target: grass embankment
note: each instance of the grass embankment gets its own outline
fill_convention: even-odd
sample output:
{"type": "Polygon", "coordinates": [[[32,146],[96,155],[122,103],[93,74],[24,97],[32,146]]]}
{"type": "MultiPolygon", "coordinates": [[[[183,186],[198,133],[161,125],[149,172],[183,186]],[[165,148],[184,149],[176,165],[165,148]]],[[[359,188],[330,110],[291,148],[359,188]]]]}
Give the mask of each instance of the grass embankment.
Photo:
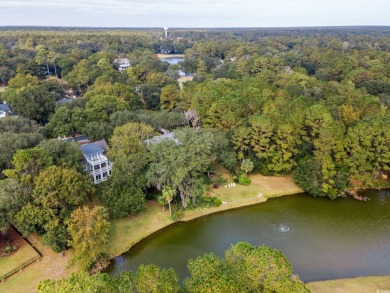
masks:
{"type": "Polygon", "coordinates": [[[367,277],[362,277],[346,279],[341,279],[324,281],[312,282],[307,284],[307,287],[314,293],[326,293],[330,292],[335,293],[352,293],[383,292],[390,292],[390,276],[371,276],[367,277]]]}

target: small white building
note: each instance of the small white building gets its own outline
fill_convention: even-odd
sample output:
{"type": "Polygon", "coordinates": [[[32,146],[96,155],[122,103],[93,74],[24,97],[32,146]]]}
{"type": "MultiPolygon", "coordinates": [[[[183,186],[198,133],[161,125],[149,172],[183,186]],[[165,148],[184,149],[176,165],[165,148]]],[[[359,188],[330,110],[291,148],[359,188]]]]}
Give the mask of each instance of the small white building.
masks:
{"type": "Polygon", "coordinates": [[[105,140],[98,141],[82,145],[80,148],[83,153],[85,160],[85,170],[93,177],[95,185],[103,181],[107,180],[108,177],[112,175],[112,168],[113,164],[109,161],[105,154],[108,149],[108,146],[105,140]]]}
{"type": "Polygon", "coordinates": [[[129,59],[128,58],[125,58],[121,59],[116,59],[115,62],[118,66],[118,70],[121,72],[125,71],[127,68],[131,67],[131,64],[129,59]]]}

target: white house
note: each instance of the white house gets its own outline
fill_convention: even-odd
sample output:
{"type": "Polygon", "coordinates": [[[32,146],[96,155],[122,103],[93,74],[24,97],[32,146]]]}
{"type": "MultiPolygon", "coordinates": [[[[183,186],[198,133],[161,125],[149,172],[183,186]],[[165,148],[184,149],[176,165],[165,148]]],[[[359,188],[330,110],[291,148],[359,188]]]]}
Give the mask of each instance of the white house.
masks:
{"type": "Polygon", "coordinates": [[[93,177],[95,185],[103,181],[107,180],[108,177],[112,175],[112,167],[113,165],[104,154],[105,154],[108,149],[108,146],[105,140],[98,141],[82,145],[80,148],[83,153],[85,160],[85,168],[88,173],[93,177]]]}
{"type": "Polygon", "coordinates": [[[8,104],[4,102],[3,104],[0,104],[0,118],[6,117],[8,115],[12,114],[12,110],[8,104]]]}
{"type": "Polygon", "coordinates": [[[131,66],[130,60],[128,58],[125,58],[121,59],[117,59],[116,58],[115,63],[118,64],[118,70],[121,72],[125,71],[125,70],[131,66]]]}

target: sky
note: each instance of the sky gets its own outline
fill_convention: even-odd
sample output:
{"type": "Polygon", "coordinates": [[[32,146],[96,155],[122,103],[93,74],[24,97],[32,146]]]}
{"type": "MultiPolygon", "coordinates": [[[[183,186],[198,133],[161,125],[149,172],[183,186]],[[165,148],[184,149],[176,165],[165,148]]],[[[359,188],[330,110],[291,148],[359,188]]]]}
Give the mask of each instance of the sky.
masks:
{"type": "Polygon", "coordinates": [[[0,26],[76,26],[99,27],[247,27],[280,27],[319,26],[390,25],[390,0],[329,0],[325,1],[311,0],[191,0],[171,0],[165,1],[143,0],[6,0],[0,0],[0,26]]]}

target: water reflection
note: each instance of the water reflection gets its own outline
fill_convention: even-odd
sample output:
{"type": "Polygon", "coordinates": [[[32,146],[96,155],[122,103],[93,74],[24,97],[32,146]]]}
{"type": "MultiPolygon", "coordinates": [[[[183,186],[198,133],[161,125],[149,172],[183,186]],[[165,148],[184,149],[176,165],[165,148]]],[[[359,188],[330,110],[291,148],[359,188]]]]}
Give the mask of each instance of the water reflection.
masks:
{"type": "Polygon", "coordinates": [[[279,225],[274,225],[273,228],[275,231],[282,233],[285,233],[290,231],[290,227],[286,224],[277,224],[279,225]]]}

